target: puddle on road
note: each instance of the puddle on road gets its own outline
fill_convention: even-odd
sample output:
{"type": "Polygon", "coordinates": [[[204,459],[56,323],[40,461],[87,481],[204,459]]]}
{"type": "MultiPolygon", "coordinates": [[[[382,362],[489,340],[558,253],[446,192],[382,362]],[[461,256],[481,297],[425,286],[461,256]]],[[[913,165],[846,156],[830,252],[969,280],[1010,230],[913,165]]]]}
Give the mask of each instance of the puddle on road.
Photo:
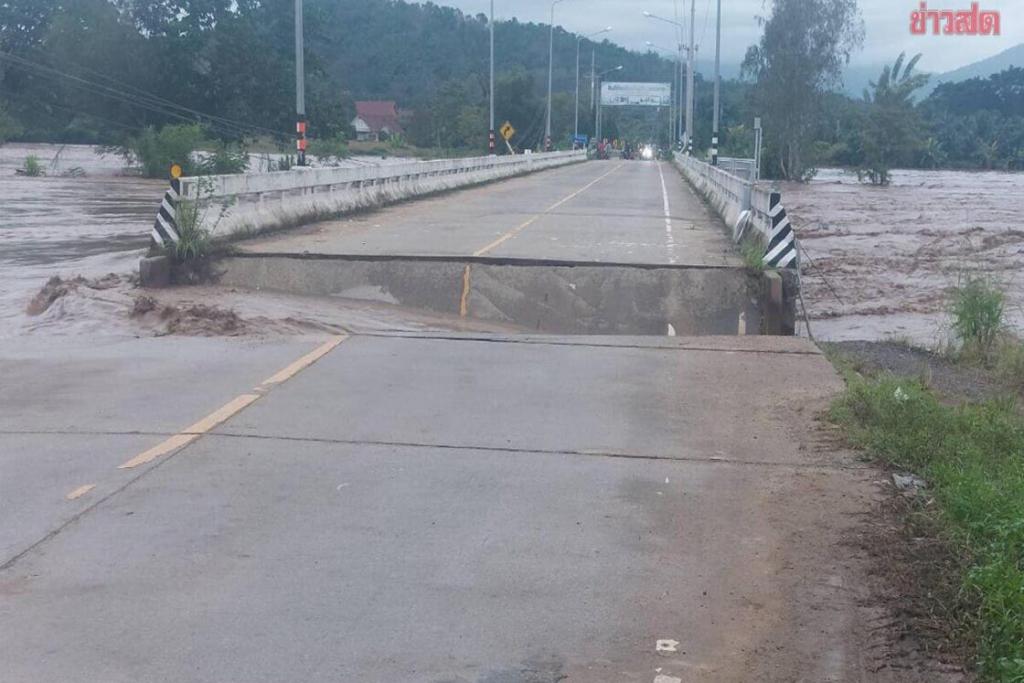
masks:
{"type": "Polygon", "coordinates": [[[880,339],[891,336],[908,337],[928,346],[948,338],[947,293],[965,273],[982,273],[1001,285],[1007,293],[1010,324],[1024,332],[1024,230],[1020,223],[1024,210],[1024,173],[933,171],[896,171],[891,188],[877,188],[858,184],[855,175],[824,169],[810,185],[783,184],[783,199],[811,263],[805,259],[803,289],[816,337],[833,340],[880,339]]]}

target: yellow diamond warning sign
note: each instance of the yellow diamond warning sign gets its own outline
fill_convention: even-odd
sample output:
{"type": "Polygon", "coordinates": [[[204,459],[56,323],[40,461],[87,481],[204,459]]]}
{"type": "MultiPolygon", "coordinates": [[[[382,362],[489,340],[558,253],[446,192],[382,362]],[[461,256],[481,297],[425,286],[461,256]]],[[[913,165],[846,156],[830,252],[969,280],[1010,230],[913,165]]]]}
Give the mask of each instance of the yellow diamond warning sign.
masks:
{"type": "Polygon", "coordinates": [[[507,121],[500,127],[499,131],[505,140],[510,140],[515,133],[515,128],[507,121]]]}

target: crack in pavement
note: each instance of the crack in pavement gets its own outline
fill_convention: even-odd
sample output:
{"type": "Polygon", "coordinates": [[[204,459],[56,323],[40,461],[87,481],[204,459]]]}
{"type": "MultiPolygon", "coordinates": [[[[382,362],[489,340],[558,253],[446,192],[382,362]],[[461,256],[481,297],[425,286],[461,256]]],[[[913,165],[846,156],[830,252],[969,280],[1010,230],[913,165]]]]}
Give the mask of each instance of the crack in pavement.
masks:
{"type": "MultiPolygon", "coordinates": [[[[348,439],[282,436],[211,431],[204,434],[205,439],[227,438],[362,446],[372,446],[463,451],[480,451],[494,453],[560,455],[700,464],[826,472],[845,471],[868,471],[871,467],[855,465],[836,465],[808,463],[784,463],[773,461],[761,461],[711,456],[671,456],[600,451],[468,445],[422,442],[410,442],[364,439],[348,439]]],[[[101,497],[0,564],[0,572],[6,571],[31,552],[56,536],[104,503],[195,445],[193,442],[154,462],[135,476],[101,497]]],[[[177,432],[74,430],[0,430],[1,435],[136,436],[168,436],[177,432]]]]}
{"type": "MultiPolygon", "coordinates": [[[[729,457],[681,455],[676,456],[609,451],[465,444],[368,439],[348,439],[333,437],[310,437],[224,431],[210,431],[203,434],[207,438],[221,437],[225,438],[344,445],[396,447],[420,449],[458,450],[545,455],[561,455],[656,461],[730,465],[786,469],[836,471],[855,471],[872,469],[868,466],[786,462],[766,460],[747,460],[729,457]]],[[[63,436],[171,436],[182,432],[99,430],[0,430],[0,435],[63,436]]],[[[183,452],[194,444],[189,444],[174,453],[183,452]]]]}

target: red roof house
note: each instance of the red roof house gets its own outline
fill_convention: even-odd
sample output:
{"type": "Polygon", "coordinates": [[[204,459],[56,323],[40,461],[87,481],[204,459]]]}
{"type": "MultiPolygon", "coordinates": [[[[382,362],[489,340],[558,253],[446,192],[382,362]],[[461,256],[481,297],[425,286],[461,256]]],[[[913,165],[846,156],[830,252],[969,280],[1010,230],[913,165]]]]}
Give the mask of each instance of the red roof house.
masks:
{"type": "Polygon", "coordinates": [[[356,130],[356,140],[372,140],[379,141],[403,132],[400,124],[397,106],[394,101],[356,101],[356,116],[351,123],[356,130]]]}

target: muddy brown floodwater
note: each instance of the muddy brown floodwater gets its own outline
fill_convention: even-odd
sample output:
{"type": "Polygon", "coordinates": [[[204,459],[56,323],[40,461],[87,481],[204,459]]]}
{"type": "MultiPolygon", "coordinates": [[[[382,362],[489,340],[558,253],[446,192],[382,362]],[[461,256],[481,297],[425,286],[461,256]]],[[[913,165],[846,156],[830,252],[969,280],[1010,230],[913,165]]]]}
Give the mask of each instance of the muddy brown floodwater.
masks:
{"type": "Polygon", "coordinates": [[[968,274],[987,276],[1006,291],[1008,323],[1021,333],[1024,329],[1024,174],[999,172],[895,171],[892,186],[883,189],[859,184],[855,175],[825,169],[810,184],[782,184],[783,200],[806,253],[803,271],[803,291],[815,336],[830,340],[875,340],[890,337],[907,338],[929,346],[949,340],[948,302],[950,289],[968,274]]]}
{"type": "MultiPolygon", "coordinates": [[[[0,270],[3,280],[0,289],[0,337],[17,334],[47,321],[26,315],[26,305],[52,275],[97,277],[111,272],[126,273],[137,267],[138,259],[148,245],[150,229],[165,182],[125,175],[123,160],[113,155],[99,156],[92,147],[76,145],[33,145],[9,144],[0,147],[0,270]],[[15,169],[22,166],[27,155],[37,155],[47,175],[34,178],[16,175],[15,169]]],[[[87,329],[103,325],[103,316],[94,310],[66,311],[62,321],[73,329],[77,325],[87,329]]],[[[69,298],[59,305],[88,307],[86,300],[69,298]]]]}

